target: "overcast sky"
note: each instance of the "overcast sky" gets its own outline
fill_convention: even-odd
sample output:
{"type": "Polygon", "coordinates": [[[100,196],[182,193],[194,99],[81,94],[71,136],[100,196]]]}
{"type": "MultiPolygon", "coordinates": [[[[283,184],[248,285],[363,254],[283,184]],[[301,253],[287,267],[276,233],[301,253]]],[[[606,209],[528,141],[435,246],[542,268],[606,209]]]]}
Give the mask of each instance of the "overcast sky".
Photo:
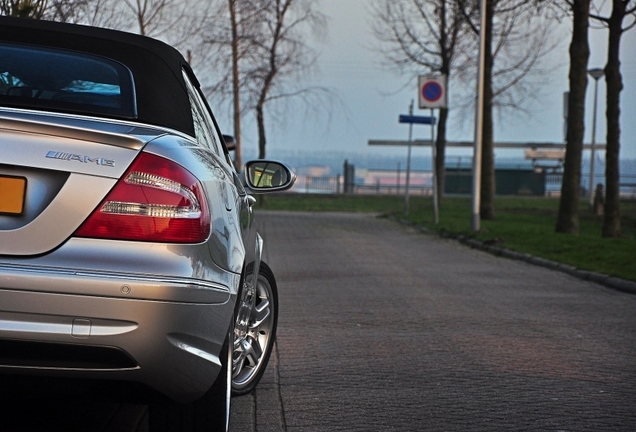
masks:
{"type": "MultiPolygon", "coordinates": [[[[320,0],[320,8],[329,20],[327,40],[315,46],[321,53],[319,61],[320,74],[312,84],[327,86],[339,95],[344,105],[335,104],[329,115],[307,117],[302,110],[292,110],[283,121],[269,122],[267,155],[274,158],[280,150],[298,150],[310,153],[326,151],[357,154],[390,152],[404,154],[404,149],[385,149],[367,146],[368,139],[391,139],[406,140],[409,126],[398,123],[398,115],[407,113],[411,99],[415,99],[416,115],[428,115],[430,111],[417,111],[417,82],[400,91],[406,79],[386,71],[379,64],[378,54],[368,49],[375,41],[371,31],[368,0],[320,0]]],[[[553,57],[556,69],[546,80],[541,92],[541,100],[526,107],[532,116],[508,115],[495,119],[495,141],[544,142],[564,142],[563,93],[568,90],[568,51],[570,21],[566,19],[561,32],[565,41],[553,57]]],[[[624,89],[621,94],[621,158],[636,159],[636,28],[623,34],[621,55],[624,89]]],[[[474,136],[472,119],[461,123],[458,110],[453,111],[452,94],[448,140],[473,140],[474,136]]],[[[605,67],[607,30],[591,30],[592,51],[589,63],[590,68],[605,67]]],[[[602,78],[599,82],[596,143],[605,143],[605,84],[602,78]]],[[[594,80],[589,79],[586,108],[586,142],[591,141],[591,133],[594,80]]],[[[244,127],[244,149],[257,148],[255,126],[247,122],[244,127]]],[[[430,139],[430,126],[414,126],[414,138],[430,139]]],[[[448,149],[447,156],[473,154],[470,150],[448,149]]],[[[522,157],[521,152],[514,153],[498,151],[497,157],[522,157]]],[[[430,150],[416,149],[426,155],[430,150]]]]}

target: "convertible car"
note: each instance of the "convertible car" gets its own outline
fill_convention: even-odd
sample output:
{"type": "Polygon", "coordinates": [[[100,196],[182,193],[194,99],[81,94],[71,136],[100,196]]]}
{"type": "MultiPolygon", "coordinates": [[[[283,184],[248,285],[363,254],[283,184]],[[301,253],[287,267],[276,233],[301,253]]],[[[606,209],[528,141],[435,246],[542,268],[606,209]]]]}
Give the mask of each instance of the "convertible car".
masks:
{"type": "Polygon", "coordinates": [[[255,230],[253,194],[286,190],[292,186],[296,175],[283,163],[264,160],[247,162],[240,173],[233,166],[231,155],[232,139],[222,135],[193,71],[178,51],[159,41],[123,32],[68,24],[0,17],[0,379],[45,379],[107,381],[148,389],[150,430],[228,430],[230,395],[252,392],[266,368],[276,333],[278,298],[275,276],[262,258],[263,240],[255,230]]]}

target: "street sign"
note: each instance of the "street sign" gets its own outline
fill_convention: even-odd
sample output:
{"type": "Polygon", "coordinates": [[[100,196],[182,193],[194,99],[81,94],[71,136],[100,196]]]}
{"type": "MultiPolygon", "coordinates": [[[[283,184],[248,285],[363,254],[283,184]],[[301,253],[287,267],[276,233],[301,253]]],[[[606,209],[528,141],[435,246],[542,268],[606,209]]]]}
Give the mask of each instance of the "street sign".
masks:
{"type": "Polygon", "coordinates": [[[399,115],[399,123],[425,124],[436,124],[436,117],[424,116],[403,115],[399,115]]]}
{"type": "Polygon", "coordinates": [[[420,109],[429,108],[447,108],[446,79],[446,75],[431,75],[429,76],[420,76],[418,80],[418,95],[419,107],[420,109]]]}

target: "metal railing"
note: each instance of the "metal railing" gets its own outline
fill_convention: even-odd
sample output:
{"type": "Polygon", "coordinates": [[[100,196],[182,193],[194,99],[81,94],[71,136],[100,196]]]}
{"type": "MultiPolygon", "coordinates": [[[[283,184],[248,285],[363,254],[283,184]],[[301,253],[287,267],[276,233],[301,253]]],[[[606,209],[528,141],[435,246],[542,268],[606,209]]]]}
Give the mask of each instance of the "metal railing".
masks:
{"type": "MultiPolygon", "coordinates": [[[[313,193],[336,194],[344,193],[343,177],[339,175],[337,176],[322,176],[318,177],[308,176],[300,176],[292,190],[301,193],[313,193]]],[[[355,184],[353,188],[353,194],[363,194],[368,195],[372,194],[383,195],[403,195],[406,187],[402,184],[382,184],[378,183],[374,185],[364,184],[355,184]]],[[[559,196],[561,189],[562,177],[562,173],[546,173],[545,182],[545,186],[546,196],[559,196]]],[[[626,176],[621,176],[620,192],[621,198],[632,199],[636,199],[636,175],[628,175],[626,176]]],[[[432,188],[429,186],[418,186],[410,185],[409,190],[409,195],[415,195],[428,196],[432,195],[432,188]]],[[[604,176],[595,176],[598,183],[604,183],[604,176]]],[[[586,188],[583,184],[580,191],[584,197],[587,193],[586,188]]],[[[583,179],[587,178],[585,174],[580,177],[583,179]]]]}
{"type": "Polygon", "coordinates": [[[293,191],[308,193],[316,193],[339,194],[343,189],[342,179],[340,175],[336,176],[327,176],[315,177],[309,176],[299,177],[294,187],[293,191]]]}
{"type": "MultiPolygon", "coordinates": [[[[636,199],[636,175],[624,175],[620,177],[619,189],[619,193],[622,198],[632,199],[636,199]]],[[[550,196],[556,194],[560,193],[563,174],[561,173],[546,173],[546,195],[550,196]]],[[[604,184],[605,180],[604,175],[600,174],[595,176],[595,180],[594,184],[604,184]]],[[[585,182],[585,185],[581,184],[582,191],[582,195],[587,196],[587,188],[588,182],[585,182]]],[[[589,174],[583,173],[581,176],[582,184],[587,179],[589,179],[589,174]]]]}

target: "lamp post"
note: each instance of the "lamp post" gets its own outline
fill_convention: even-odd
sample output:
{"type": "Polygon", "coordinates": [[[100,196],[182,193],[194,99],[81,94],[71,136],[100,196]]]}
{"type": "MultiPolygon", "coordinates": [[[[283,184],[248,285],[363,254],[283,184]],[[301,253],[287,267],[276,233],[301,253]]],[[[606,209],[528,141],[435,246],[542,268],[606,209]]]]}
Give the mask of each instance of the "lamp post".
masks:
{"type": "Polygon", "coordinates": [[[478,75],[477,92],[476,109],[475,132],[473,166],[472,211],[471,224],[471,232],[476,232],[480,231],[481,180],[481,171],[483,139],[483,123],[484,111],[483,102],[484,98],[485,62],[486,36],[485,38],[487,0],[480,0],[480,43],[478,65],[478,75]]]}
{"type": "Polygon", "coordinates": [[[598,81],[604,74],[604,70],[599,68],[598,68],[588,70],[588,74],[595,80],[594,101],[593,106],[593,115],[592,128],[591,149],[590,170],[589,191],[589,205],[590,209],[593,209],[594,201],[594,176],[595,154],[595,145],[596,125],[597,103],[598,81]]]}

